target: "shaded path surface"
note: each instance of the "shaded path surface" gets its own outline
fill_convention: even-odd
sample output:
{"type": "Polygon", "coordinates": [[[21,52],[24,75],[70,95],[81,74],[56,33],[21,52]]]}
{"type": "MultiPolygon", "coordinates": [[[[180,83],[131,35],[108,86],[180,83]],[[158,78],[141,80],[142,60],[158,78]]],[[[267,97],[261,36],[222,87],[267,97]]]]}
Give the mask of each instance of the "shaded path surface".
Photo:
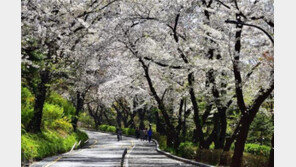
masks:
{"type": "Polygon", "coordinates": [[[123,136],[123,140],[118,142],[116,135],[105,133],[90,131],[85,131],[89,137],[89,142],[84,148],[67,153],[56,156],[46,158],[39,162],[33,163],[31,167],[93,167],[119,167],[120,165],[122,154],[125,148],[129,149],[124,164],[125,167],[138,167],[161,166],[165,167],[186,166],[194,166],[175,160],[169,158],[164,155],[158,153],[155,149],[155,143],[144,141],[138,140],[134,138],[128,137],[123,136]]]}

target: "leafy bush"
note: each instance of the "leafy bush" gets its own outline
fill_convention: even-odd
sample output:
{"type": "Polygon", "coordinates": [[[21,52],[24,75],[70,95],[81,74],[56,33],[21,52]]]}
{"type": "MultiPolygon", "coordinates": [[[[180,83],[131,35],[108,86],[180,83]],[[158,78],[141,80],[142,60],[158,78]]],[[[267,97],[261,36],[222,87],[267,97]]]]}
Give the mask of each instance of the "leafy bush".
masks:
{"type": "Polygon", "coordinates": [[[116,131],[116,127],[114,126],[108,126],[107,129],[108,132],[112,132],[115,133],[116,131]]]}
{"type": "Polygon", "coordinates": [[[81,141],[81,145],[76,147],[77,148],[83,146],[84,142],[85,141],[86,141],[88,137],[87,136],[84,132],[78,131],[74,133],[68,134],[66,135],[68,136],[63,136],[58,133],[54,131],[53,131],[46,130],[41,133],[35,134],[26,133],[21,136],[21,152],[22,160],[39,160],[45,157],[57,154],[58,153],[62,153],[70,150],[74,144],[79,142],[80,141],[81,141]]]}
{"type": "Polygon", "coordinates": [[[95,129],[95,123],[93,118],[85,112],[84,112],[80,113],[80,114],[78,119],[81,124],[81,128],[82,127],[88,128],[95,129]]]}
{"type": "MultiPolygon", "coordinates": [[[[224,151],[220,149],[218,150],[214,150],[198,149],[196,152],[196,156],[195,160],[209,164],[214,165],[218,165],[220,161],[220,158],[223,158],[226,163],[226,166],[229,166],[231,164],[233,153],[233,151],[226,152],[222,152],[224,151]]],[[[268,158],[263,156],[253,155],[248,153],[244,153],[242,162],[244,167],[258,167],[258,166],[262,167],[266,167],[268,163],[268,158]]]]}
{"type": "Polygon", "coordinates": [[[128,135],[135,135],[135,129],[131,128],[123,128],[122,130],[123,134],[128,135]]]}
{"type": "Polygon", "coordinates": [[[160,135],[158,139],[157,140],[159,144],[160,149],[165,149],[167,146],[167,137],[163,135],[160,135]]]}
{"type": "Polygon", "coordinates": [[[33,116],[34,106],[34,97],[31,92],[27,88],[23,87],[21,87],[21,121],[24,126],[24,127],[28,127],[27,126],[29,122],[33,116]]]}
{"type": "Polygon", "coordinates": [[[66,99],[64,98],[60,95],[54,92],[53,91],[47,99],[46,98],[46,103],[58,105],[59,107],[63,108],[64,114],[66,116],[70,117],[75,114],[75,108],[72,103],[71,103],[66,99]]]}
{"type": "Polygon", "coordinates": [[[70,121],[67,117],[62,117],[64,118],[57,119],[55,120],[51,123],[50,124],[48,127],[48,128],[53,129],[54,129],[60,132],[64,132],[69,133],[73,131],[73,129],[72,125],[70,121]]]}
{"type": "Polygon", "coordinates": [[[246,144],[245,147],[245,152],[250,153],[254,155],[260,155],[268,157],[270,153],[270,149],[272,149],[268,146],[256,144],[246,144]]]}
{"type": "Polygon", "coordinates": [[[194,159],[195,157],[196,152],[197,148],[192,142],[185,141],[187,142],[180,143],[179,147],[178,148],[178,155],[185,158],[190,159],[194,159]]]}
{"type": "Polygon", "coordinates": [[[99,130],[106,132],[107,131],[108,125],[100,125],[99,128],[99,130]]]}
{"type": "Polygon", "coordinates": [[[165,149],[164,147],[164,151],[168,152],[172,154],[176,154],[176,150],[174,148],[170,147],[166,147],[165,149]]]}
{"type": "MultiPolygon", "coordinates": [[[[196,160],[202,162],[207,163],[212,165],[216,165],[219,164],[221,155],[223,151],[224,150],[218,149],[220,150],[215,149],[217,150],[200,149],[197,149],[196,152],[196,160]]],[[[231,161],[231,157],[224,157],[226,158],[230,158],[231,161]]]]}
{"type": "Polygon", "coordinates": [[[43,115],[42,117],[43,121],[47,121],[49,122],[63,117],[63,108],[60,107],[60,106],[52,104],[45,103],[43,109],[43,115]]]}

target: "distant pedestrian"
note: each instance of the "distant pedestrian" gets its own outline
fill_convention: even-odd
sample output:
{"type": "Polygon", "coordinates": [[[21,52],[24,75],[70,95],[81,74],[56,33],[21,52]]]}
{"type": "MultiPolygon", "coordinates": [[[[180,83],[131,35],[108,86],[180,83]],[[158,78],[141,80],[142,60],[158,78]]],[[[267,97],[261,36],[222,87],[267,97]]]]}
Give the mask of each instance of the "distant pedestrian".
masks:
{"type": "Polygon", "coordinates": [[[145,140],[148,140],[148,132],[146,127],[144,131],[145,136],[145,140]]]}
{"type": "Polygon", "coordinates": [[[140,139],[143,140],[144,140],[145,134],[144,135],[144,130],[142,128],[140,131],[140,139]]]}
{"type": "Polygon", "coordinates": [[[121,129],[117,127],[116,131],[117,135],[117,137],[118,141],[122,140],[122,133],[121,129]]]}
{"type": "Polygon", "coordinates": [[[148,131],[148,139],[150,143],[152,136],[152,132],[151,125],[148,131]]]}
{"type": "Polygon", "coordinates": [[[135,131],[136,139],[139,139],[140,135],[140,131],[138,127],[137,127],[135,131]]]}

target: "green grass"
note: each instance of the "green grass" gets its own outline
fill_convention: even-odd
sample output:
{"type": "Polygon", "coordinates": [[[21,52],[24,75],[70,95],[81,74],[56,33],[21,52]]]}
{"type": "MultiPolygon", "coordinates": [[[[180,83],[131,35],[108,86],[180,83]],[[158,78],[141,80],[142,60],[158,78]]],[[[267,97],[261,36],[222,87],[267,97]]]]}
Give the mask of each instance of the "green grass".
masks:
{"type": "Polygon", "coordinates": [[[57,132],[48,130],[44,130],[43,132],[36,134],[26,133],[22,134],[21,139],[21,156],[22,160],[39,160],[45,157],[50,156],[57,154],[66,152],[70,150],[76,142],[77,144],[80,140],[81,141],[81,145],[76,147],[77,148],[83,146],[84,142],[88,139],[88,136],[83,132],[79,131],[70,133],[71,134],[61,134],[57,132]]]}

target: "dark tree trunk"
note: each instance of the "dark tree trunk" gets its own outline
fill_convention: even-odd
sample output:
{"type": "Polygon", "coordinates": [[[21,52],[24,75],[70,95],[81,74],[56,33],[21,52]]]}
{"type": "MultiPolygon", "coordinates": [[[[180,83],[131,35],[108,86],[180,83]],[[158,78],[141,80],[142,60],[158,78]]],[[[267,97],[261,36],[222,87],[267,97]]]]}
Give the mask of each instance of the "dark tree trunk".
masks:
{"type": "Polygon", "coordinates": [[[272,139],[271,144],[272,146],[270,152],[269,160],[268,167],[274,167],[274,133],[272,139]]]}
{"type": "Polygon", "coordinates": [[[72,125],[75,132],[77,129],[77,124],[79,116],[79,114],[83,109],[84,99],[84,95],[78,91],[76,94],[77,98],[75,99],[77,100],[76,105],[76,110],[75,115],[72,121],[72,125]]]}
{"type": "Polygon", "coordinates": [[[172,124],[170,120],[170,118],[167,112],[167,110],[162,100],[158,95],[154,87],[151,79],[149,73],[149,68],[142,59],[143,58],[139,58],[139,62],[141,63],[145,73],[145,77],[148,83],[148,85],[152,94],[152,95],[156,101],[158,105],[158,108],[161,112],[163,116],[165,124],[166,124],[166,128],[167,144],[170,147],[174,147],[174,143],[177,143],[175,142],[176,136],[176,132],[175,128],[172,124]]]}
{"type": "Polygon", "coordinates": [[[194,137],[193,141],[195,142],[199,142],[199,147],[202,148],[203,148],[204,142],[204,137],[201,125],[201,122],[199,118],[199,110],[195,95],[193,85],[194,78],[193,73],[192,73],[188,74],[189,91],[190,97],[193,107],[194,114],[194,118],[195,128],[193,137],[194,137]]]}
{"type": "Polygon", "coordinates": [[[112,125],[112,123],[107,115],[106,110],[105,108],[103,111],[104,118],[105,117],[108,124],[111,125],[112,125]]]}
{"type": "Polygon", "coordinates": [[[140,122],[139,127],[140,129],[144,129],[145,127],[144,123],[145,113],[145,109],[139,109],[138,112],[138,114],[140,122]]]}
{"type": "Polygon", "coordinates": [[[219,132],[217,143],[215,145],[215,149],[222,149],[224,147],[226,134],[227,123],[226,118],[226,108],[222,108],[219,112],[219,116],[220,130],[220,134],[219,132]]]}
{"type": "Polygon", "coordinates": [[[91,107],[88,103],[87,107],[88,105],[88,109],[90,116],[94,119],[95,125],[95,129],[99,129],[98,128],[102,123],[102,121],[103,111],[99,111],[100,107],[98,104],[97,107],[95,110],[91,108],[91,107]]]}
{"type": "Polygon", "coordinates": [[[190,111],[192,110],[188,109],[187,111],[187,101],[185,98],[184,105],[184,116],[182,128],[182,141],[183,143],[186,139],[187,133],[187,126],[186,122],[189,115],[190,115],[190,111]]]}
{"type": "Polygon", "coordinates": [[[122,117],[120,112],[118,108],[114,105],[113,106],[115,109],[117,114],[116,115],[116,119],[117,127],[120,128],[121,128],[121,121],[122,117]]]}
{"type": "Polygon", "coordinates": [[[155,111],[156,123],[156,130],[159,134],[164,135],[165,133],[165,124],[164,126],[163,122],[159,116],[159,115],[158,111],[155,111]]]}
{"type": "Polygon", "coordinates": [[[235,145],[234,153],[232,159],[231,167],[241,167],[242,165],[242,161],[244,149],[245,144],[248,134],[249,129],[251,122],[251,121],[245,118],[242,120],[242,124],[240,128],[239,129],[238,135],[236,140],[235,145]]]}
{"type": "Polygon", "coordinates": [[[180,135],[182,127],[182,122],[183,124],[182,120],[183,110],[184,101],[183,97],[180,101],[179,113],[178,118],[178,124],[176,128],[176,136],[175,134],[176,138],[174,144],[174,149],[177,150],[178,153],[178,148],[181,142],[180,135]]]}
{"type": "Polygon", "coordinates": [[[135,124],[134,121],[135,113],[136,113],[134,110],[132,114],[130,114],[130,119],[127,124],[127,126],[131,128],[135,128],[135,124]]]}
{"type": "Polygon", "coordinates": [[[48,83],[50,79],[49,75],[49,71],[43,71],[40,73],[41,81],[39,85],[38,84],[37,90],[35,96],[34,115],[30,122],[29,121],[28,130],[29,132],[36,133],[41,132],[41,128],[43,109],[44,103],[46,98],[47,88],[46,84],[48,83]]]}

